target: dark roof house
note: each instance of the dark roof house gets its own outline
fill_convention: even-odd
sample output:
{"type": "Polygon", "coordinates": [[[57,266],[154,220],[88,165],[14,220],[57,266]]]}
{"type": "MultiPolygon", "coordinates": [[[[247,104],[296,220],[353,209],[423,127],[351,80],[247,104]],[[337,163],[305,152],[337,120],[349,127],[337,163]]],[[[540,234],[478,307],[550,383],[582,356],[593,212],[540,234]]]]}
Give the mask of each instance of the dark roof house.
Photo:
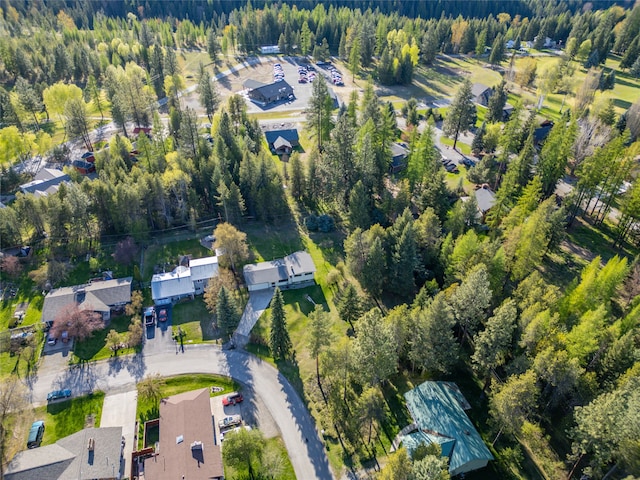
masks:
{"type": "Polygon", "coordinates": [[[43,323],[53,321],[67,306],[75,304],[82,310],[88,310],[100,313],[105,321],[110,319],[110,311],[123,306],[131,302],[131,291],[132,277],[94,282],[84,285],[59,288],[51,291],[45,296],[42,314],[43,323]]]}
{"type": "Polygon", "coordinates": [[[279,81],[251,89],[248,93],[249,98],[256,103],[262,106],[265,106],[272,103],[290,98],[293,94],[293,88],[285,81],[279,81]]]}
{"type": "Polygon", "coordinates": [[[60,439],[54,444],[19,452],[10,463],[4,476],[5,480],[32,480],[36,479],[59,480],[113,480],[121,478],[121,462],[123,450],[122,439],[122,427],[109,427],[105,428],[87,428],[71,435],[60,439]]]}
{"type": "Polygon", "coordinates": [[[209,480],[224,479],[224,474],[220,446],[214,443],[214,427],[210,402],[209,390],[205,388],[187,392],[162,399],[160,403],[159,436],[159,446],[154,455],[144,461],[145,478],[157,480],[173,480],[182,478],[192,480],[209,480]]]}
{"type": "Polygon", "coordinates": [[[391,157],[390,173],[396,173],[402,170],[406,167],[406,161],[409,155],[409,149],[407,144],[395,142],[390,145],[391,154],[392,158],[391,157]]]}
{"type": "Polygon", "coordinates": [[[478,104],[483,106],[487,106],[490,98],[493,93],[493,89],[483,84],[477,83],[472,84],[472,93],[473,101],[478,104]]]}
{"type": "Polygon", "coordinates": [[[297,129],[293,128],[293,129],[268,130],[264,132],[269,148],[272,153],[280,155],[283,154],[290,154],[295,147],[299,146],[299,137],[297,129]]]}
{"type": "Polygon", "coordinates": [[[489,460],[493,460],[493,456],[485,444],[465,412],[470,406],[455,383],[427,381],[415,388],[404,394],[407,406],[417,429],[402,438],[402,443],[411,453],[421,444],[439,443],[442,449],[442,455],[449,458],[449,471],[452,476],[463,474],[486,466],[489,460]]]}

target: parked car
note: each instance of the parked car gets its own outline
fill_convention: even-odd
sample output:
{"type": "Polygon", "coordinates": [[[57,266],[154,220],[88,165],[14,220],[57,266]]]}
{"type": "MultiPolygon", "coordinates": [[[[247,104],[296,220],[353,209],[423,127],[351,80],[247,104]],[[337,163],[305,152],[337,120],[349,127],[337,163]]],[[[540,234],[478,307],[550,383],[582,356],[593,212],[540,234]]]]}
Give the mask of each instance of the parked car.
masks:
{"type": "Polygon", "coordinates": [[[228,429],[232,427],[234,427],[241,424],[242,423],[242,419],[240,415],[231,415],[225,417],[221,419],[218,423],[220,429],[228,429]]]}
{"type": "Polygon", "coordinates": [[[223,397],[222,402],[224,406],[236,405],[234,404],[238,403],[241,403],[243,400],[243,395],[237,392],[233,392],[233,393],[227,395],[223,397]]]}
{"type": "Polygon", "coordinates": [[[155,323],[156,315],[155,310],[153,306],[149,307],[147,307],[144,312],[144,322],[146,326],[153,326],[155,323]]]}
{"type": "Polygon", "coordinates": [[[61,335],[61,339],[63,343],[67,343],[69,340],[69,335],[68,331],[63,331],[61,335]]]}
{"type": "Polygon", "coordinates": [[[252,429],[249,425],[246,425],[242,426],[238,426],[220,433],[220,442],[224,441],[225,435],[226,435],[232,432],[237,432],[244,428],[244,429],[248,431],[252,430],[252,429]]]}
{"type": "Polygon", "coordinates": [[[51,346],[56,345],[58,339],[50,334],[47,337],[47,344],[51,346]]]}
{"type": "Polygon", "coordinates": [[[168,317],[167,310],[165,309],[160,309],[158,313],[157,318],[159,322],[163,322],[167,321],[168,317]]]}
{"type": "Polygon", "coordinates": [[[42,441],[43,435],[44,435],[45,427],[44,421],[40,420],[41,421],[35,421],[32,425],[30,430],[28,439],[27,444],[27,448],[31,449],[39,447],[42,441]]]}
{"type": "Polygon", "coordinates": [[[47,401],[51,401],[71,397],[72,393],[70,389],[65,389],[63,390],[58,390],[50,392],[47,396],[47,401]]]}

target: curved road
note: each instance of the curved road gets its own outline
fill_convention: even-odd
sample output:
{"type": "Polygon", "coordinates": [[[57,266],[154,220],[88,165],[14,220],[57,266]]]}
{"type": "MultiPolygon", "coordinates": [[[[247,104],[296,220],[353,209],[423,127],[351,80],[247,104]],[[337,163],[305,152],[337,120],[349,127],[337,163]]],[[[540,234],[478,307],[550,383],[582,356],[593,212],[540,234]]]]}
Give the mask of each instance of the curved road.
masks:
{"type": "Polygon", "coordinates": [[[303,402],[288,381],[271,365],[243,351],[223,351],[218,347],[210,345],[185,345],[185,352],[178,354],[164,352],[150,355],[139,354],[134,356],[122,357],[62,370],[46,371],[42,370],[29,380],[33,405],[45,404],[47,392],[63,386],[77,392],[92,390],[101,390],[107,393],[122,392],[132,390],[137,382],[149,374],[159,373],[164,376],[192,373],[204,373],[225,375],[250,386],[258,393],[278,425],[297,478],[303,480],[319,479],[324,480],[334,479],[328,461],[323,444],[320,440],[313,420],[303,402]]]}

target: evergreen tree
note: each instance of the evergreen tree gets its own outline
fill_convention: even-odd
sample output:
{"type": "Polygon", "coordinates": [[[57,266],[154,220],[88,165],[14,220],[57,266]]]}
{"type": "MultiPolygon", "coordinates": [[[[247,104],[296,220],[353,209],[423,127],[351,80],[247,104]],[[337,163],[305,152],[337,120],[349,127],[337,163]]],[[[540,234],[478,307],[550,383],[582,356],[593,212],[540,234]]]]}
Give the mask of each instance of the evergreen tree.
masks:
{"type": "Polygon", "coordinates": [[[299,153],[294,151],[289,160],[290,166],[290,180],[289,184],[291,193],[295,200],[300,200],[306,192],[306,181],[299,153]]]}
{"type": "Polygon", "coordinates": [[[457,143],[459,134],[466,132],[475,124],[476,116],[476,108],[473,102],[472,97],[471,82],[466,78],[462,85],[459,89],[449,109],[443,126],[443,130],[446,135],[454,138],[454,143],[453,147],[455,150],[457,143]]]}
{"type": "Polygon", "coordinates": [[[376,308],[364,314],[359,323],[358,336],[354,339],[353,350],[355,360],[360,376],[366,384],[375,385],[386,380],[397,371],[398,356],[397,349],[397,344],[394,333],[391,327],[376,308]]]}
{"type": "Polygon", "coordinates": [[[426,306],[415,313],[415,318],[416,325],[411,337],[410,344],[409,359],[414,366],[418,366],[422,370],[428,372],[435,372],[448,373],[453,365],[458,361],[459,349],[453,331],[455,320],[452,310],[446,300],[445,294],[441,292],[434,297],[426,306]]]}
{"type": "Polygon", "coordinates": [[[220,52],[220,45],[218,44],[216,31],[214,28],[210,28],[207,33],[207,52],[211,60],[214,64],[217,62],[218,56],[220,52]]]}
{"type": "Polygon", "coordinates": [[[390,288],[393,292],[400,296],[405,297],[412,296],[415,288],[414,274],[417,264],[417,258],[416,245],[413,227],[413,221],[406,224],[398,239],[397,237],[392,257],[392,266],[393,270],[390,288]]]}
{"type": "Polygon", "coordinates": [[[353,332],[355,333],[354,323],[361,317],[364,312],[364,310],[362,302],[355,287],[350,282],[342,295],[337,307],[341,319],[349,323],[353,332]]]}
{"type": "Polygon", "coordinates": [[[217,110],[220,104],[220,97],[218,92],[209,73],[202,63],[200,62],[198,84],[198,94],[199,92],[201,106],[205,109],[209,122],[212,122],[213,115],[217,110]]]}
{"type": "Polygon", "coordinates": [[[216,307],[217,324],[226,338],[230,338],[240,322],[240,316],[233,296],[228,293],[227,289],[223,285],[220,289],[218,296],[216,307]]]}
{"type": "Polygon", "coordinates": [[[636,78],[640,78],[640,54],[633,64],[630,69],[630,74],[636,78]]]}
{"type": "Polygon", "coordinates": [[[287,359],[292,349],[292,344],[290,338],[286,322],[286,317],[284,309],[284,301],[280,289],[276,287],[271,303],[271,317],[270,346],[271,352],[274,359],[287,359]]]}
{"type": "Polygon", "coordinates": [[[324,310],[322,305],[316,305],[314,310],[309,314],[308,337],[309,335],[308,347],[310,351],[310,355],[315,359],[317,382],[322,392],[322,387],[320,375],[319,362],[319,356],[324,347],[331,345],[331,333],[329,329],[329,321],[327,313],[324,310]]]}
{"type": "Polygon", "coordinates": [[[496,88],[490,98],[488,103],[488,107],[486,115],[486,121],[491,122],[498,122],[503,121],[504,117],[503,111],[507,100],[506,83],[503,79],[496,88]]]}
{"type": "Polygon", "coordinates": [[[489,58],[489,62],[493,65],[498,65],[504,60],[505,50],[505,40],[503,34],[498,34],[493,42],[491,52],[489,58]]]}
{"type": "Polygon", "coordinates": [[[371,200],[361,180],[358,180],[351,193],[349,201],[349,222],[352,229],[358,228],[366,229],[370,227],[371,223],[371,200]]]}
{"type": "Polygon", "coordinates": [[[568,160],[577,130],[576,122],[572,120],[569,124],[563,119],[554,125],[542,149],[538,163],[536,167],[537,173],[541,178],[545,197],[552,195],[555,189],[557,181],[564,175],[568,160]]]}
{"type": "Polygon", "coordinates": [[[474,335],[477,328],[480,323],[484,319],[486,311],[491,303],[492,293],[490,288],[488,272],[485,265],[480,264],[471,271],[460,285],[456,289],[452,297],[452,303],[457,321],[461,328],[461,334],[463,342],[467,335],[474,335]]]}
{"type": "Polygon", "coordinates": [[[473,155],[478,156],[480,155],[484,148],[484,136],[486,132],[486,122],[483,122],[480,127],[476,132],[472,141],[471,148],[473,155]]]}

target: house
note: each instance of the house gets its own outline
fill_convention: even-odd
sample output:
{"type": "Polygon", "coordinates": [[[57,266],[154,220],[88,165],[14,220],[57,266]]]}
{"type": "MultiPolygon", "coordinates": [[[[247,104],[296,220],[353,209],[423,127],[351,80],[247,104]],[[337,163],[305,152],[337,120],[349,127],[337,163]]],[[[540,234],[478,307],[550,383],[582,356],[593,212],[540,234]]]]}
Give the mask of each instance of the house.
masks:
{"type": "Polygon", "coordinates": [[[162,399],[160,403],[159,434],[158,447],[152,455],[144,460],[144,478],[159,480],[187,479],[192,480],[222,480],[224,476],[220,446],[214,443],[214,426],[210,401],[209,390],[205,388],[188,392],[162,399]]]}
{"type": "Polygon", "coordinates": [[[82,175],[87,175],[96,171],[95,164],[84,160],[74,160],[72,163],[73,167],[82,175]]]}
{"type": "Polygon", "coordinates": [[[397,173],[402,170],[406,167],[406,162],[409,155],[409,149],[407,144],[398,142],[393,142],[390,147],[392,157],[390,167],[390,173],[397,173]]]}
{"type": "Polygon", "coordinates": [[[554,125],[554,122],[550,120],[546,120],[541,123],[539,127],[534,130],[534,138],[533,138],[535,146],[540,146],[546,139],[554,125]]]}
{"type": "Polygon", "coordinates": [[[503,108],[503,120],[506,121],[509,119],[514,110],[514,106],[508,103],[505,103],[505,105],[503,108]]]}
{"type": "Polygon", "coordinates": [[[262,106],[265,106],[275,102],[288,99],[293,97],[293,89],[285,80],[280,81],[254,88],[248,91],[249,98],[254,102],[262,106]]]}
{"type": "Polygon", "coordinates": [[[145,134],[148,138],[152,138],[151,137],[152,128],[148,127],[135,127],[133,130],[133,134],[134,136],[138,136],[141,134],[145,134]]]}
{"type": "Polygon", "coordinates": [[[494,206],[495,202],[495,193],[485,183],[482,187],[475,191],[475,197],[478,209],[483,219],[487,212],[494,206]]]}
{"type": "Polygon", "coordinates": [[[38,197],[46,196],[57,192],[61,183],[70,183],[70,177],[60,170],[47,168],[42,168],[35,176],[33,180],[20,186],[20,191],[24,194],[32,194],[38,197]]]}
{"type": "Polygon", "coordinates": [[[56,443],[38,448],[25,450],[17,454],[8,466],[4,476],[4,480],[31,480],[36,479],[59,480],[91,480],[95,479],[108,480],[120,479],[122,475],[121,469],[123,452],[122,433],[122,427],[109,427],[107,428],[87,428],[66,437],[59,439],[56,443]]]}
{"type": "Polygon", "coordinates": [[[413,432],[403,436],[402,443],[411,454],[421,444],[438,443],[442,449],[442,455],[449,458],[449,471],[452,477],[485,467],[489,461],[495,459],[492,455],[465,412],[470,406],[455,383],[428,381],[404,394],[407,406],[417,428],[413,432]]]}
{"type": "Polygon", "coordinates": [[[483,84],[477,83],[472,84],[472,98],[475,103],[484,106],[488,106],[489,99],[493,93],[493,89],[483,84]]]}
{"type": "Polygon", "coordinates": [[[106,323],[111,319],[111,312],[122,310],[125,305],[131,302],[131,291],[132,277],[125,278],[102,281],[95,281],[88,284],[59,288],[51,291],[45,296],[42,313],[42,319],[44,323],[51,323],[67,307],[75,304],[80,310],[89,310],[100,314],[106,323]]]}
{"type": "Polygon", "coordinates": [[[247,265],[243,269],[243,274],[249,291],[254,291],[277,287],[284,288],[294,288],[310,285],[314,280],[314,274],[316,270],[313,260],[307,252],[300,251],[289,255],[283,258],[270,261],[247,265]]]}
{"type": "Polygon", "coordinates": [[[203,294],[206,287],[210,279],[218,276],[218,260],[216,256],[197,259],[188,259],[188,264],[178,266],[171,272],[164,273],[153,275],[151,283],[152,298],[155,304],[160,305],[169,304],[188,297],[192,298],[196,295],[203,294]]]}
{"type": "Polygon", "coordinates": [[[246,79],[243,83],[243,88],[246,90],[251,90],[265,86],[266,84],[262,82],[256,80],[250,79],[246,79]]]}
{"type": "Polygon", "coordinates": [[[513,40],[508,40],[505,45],[506,48],[509,49],[513,49],[515,44],[515,41],[513,40]]]}
{"type": "Polygon", "coordinates": [[[290,154],[294,148],[299,147],[299,135],[297,129],[293,128],[294,129],[280,129],[268,130],[264,132],[270,151],[274,154],[280,155],[285,154],[290,154]]]}

